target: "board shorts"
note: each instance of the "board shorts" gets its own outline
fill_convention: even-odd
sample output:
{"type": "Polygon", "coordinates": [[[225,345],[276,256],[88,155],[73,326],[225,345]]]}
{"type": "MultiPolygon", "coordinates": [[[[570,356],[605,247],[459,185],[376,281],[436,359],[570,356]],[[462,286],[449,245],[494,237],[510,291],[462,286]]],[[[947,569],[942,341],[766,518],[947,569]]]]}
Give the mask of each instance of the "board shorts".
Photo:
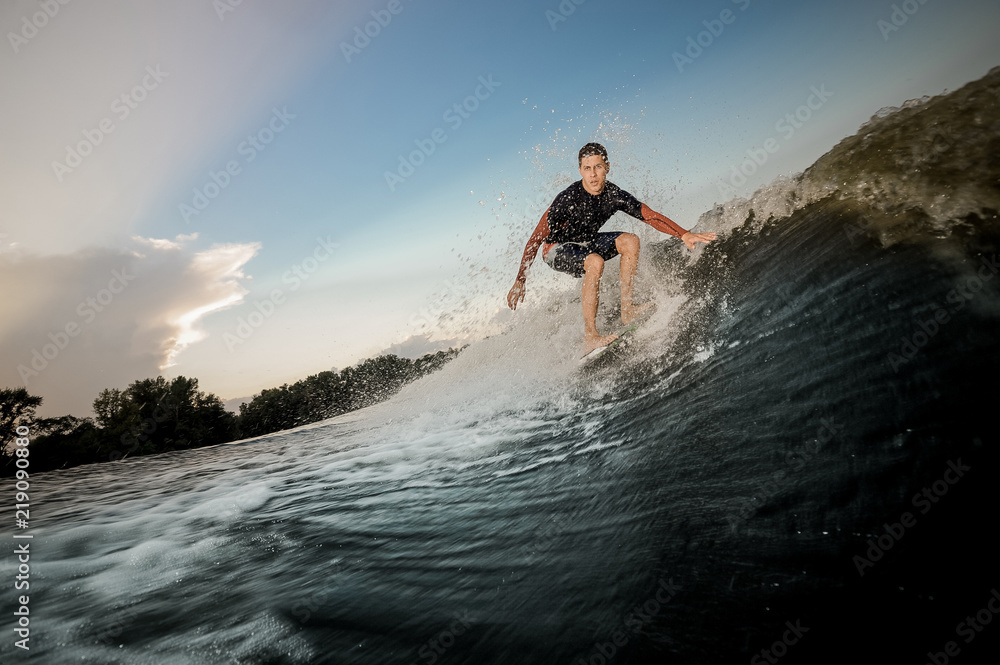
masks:
{"type": "Polygon", "coordinates": [[[584,260],[589,254],[594,253],[600,255],[606,262],[619,254],[616,245],[616,240],[624,232],[599,232],[595,240],[587,242],[568,242],[551,244],[543,246],[543,259],[545,263],[555,270],[566,273],[578,278],[583,277],[585,273],[584,260]]]}

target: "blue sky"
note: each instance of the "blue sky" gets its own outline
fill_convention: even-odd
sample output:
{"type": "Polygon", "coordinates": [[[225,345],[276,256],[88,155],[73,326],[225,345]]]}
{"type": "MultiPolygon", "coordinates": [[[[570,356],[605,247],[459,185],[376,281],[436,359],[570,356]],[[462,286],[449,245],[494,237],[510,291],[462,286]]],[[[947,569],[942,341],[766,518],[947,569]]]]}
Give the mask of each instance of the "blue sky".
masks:
{"type": "MultiPolygon", "coordinates": [[[[346,366],[390,348],[417,353],[438,341],[493,333],[511,320],[502,304],[528,234],[554,194],[578,177],[574,157],[581,144],[597,139],[610,148],[613,181],[687,228],[714,204],[802,170],[883,107],[957,88],[1000,63],[1000,47],[992,32],[1000,22],[1000,6],[986,0],[816,3],[717,0],[709,3],[609,2],[605,0],[494,3],[409,0],[343,3],[182,0],[173,3],[16,0],[0,8],[3,139],[0,279],[10,296],[4,304],[2,384],[45,396],[42,413],[86,415],[97,392],[155,374],[192,376],[224,399],[240,397],[329,368],[346,366]],[[774,150],[752,176],[734,186],[732,171],[770,139],[774,150]],[[422,145],[418,166],[390,188],[385,177],[422,145]],[[70,171],[58,166],[81,141],[87,154],[70,171]],[[368,28],[368,42],[354,40],[368,28]]],[[[532,316],[532,287],[577,288],[546,274],[538,261],[529,276],[528,306],[514,316],[532,316]]]]}

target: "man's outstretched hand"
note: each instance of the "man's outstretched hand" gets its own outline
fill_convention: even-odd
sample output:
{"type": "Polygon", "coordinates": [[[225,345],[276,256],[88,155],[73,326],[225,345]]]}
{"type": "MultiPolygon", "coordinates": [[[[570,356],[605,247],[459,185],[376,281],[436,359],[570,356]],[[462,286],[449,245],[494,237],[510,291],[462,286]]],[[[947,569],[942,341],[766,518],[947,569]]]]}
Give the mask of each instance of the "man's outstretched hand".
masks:
{"type": "Polygon", "coordinates": [[[702,233],[698,233],[686,232],[681,238],[681,239],[689,249],[694,249],[697,242],[708,243],[716,239],[716,232],[702,233]]]}
{"type": "Polygon", "coordinates": [[[514,285],[507,296],[507,303],[511,310],[515,310],[518,303],[523,301],[525,294],[525,279],[521,278],[516,280],[514,285]]]}

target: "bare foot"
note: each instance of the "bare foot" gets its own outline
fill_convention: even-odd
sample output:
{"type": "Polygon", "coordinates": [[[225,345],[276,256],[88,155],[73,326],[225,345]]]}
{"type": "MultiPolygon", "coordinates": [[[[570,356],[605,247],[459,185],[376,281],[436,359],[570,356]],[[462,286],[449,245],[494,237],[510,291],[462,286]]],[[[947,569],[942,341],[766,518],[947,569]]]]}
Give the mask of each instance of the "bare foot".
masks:
{"type": "Polygon", "coordinates": [[[634,305],[628,309],[622,309],[621,318],[623,325],[629,325],[655,306],[655,302],[648,302],[640,305],[634,305]]]}
{"type": "Polygon", "coordinates": [[[610,335],[590,337],[585,335],[583,349],[583,355],[588,354],[596,349],[606,346],[619,337],[616,335],[612,334],[610,335]]]}

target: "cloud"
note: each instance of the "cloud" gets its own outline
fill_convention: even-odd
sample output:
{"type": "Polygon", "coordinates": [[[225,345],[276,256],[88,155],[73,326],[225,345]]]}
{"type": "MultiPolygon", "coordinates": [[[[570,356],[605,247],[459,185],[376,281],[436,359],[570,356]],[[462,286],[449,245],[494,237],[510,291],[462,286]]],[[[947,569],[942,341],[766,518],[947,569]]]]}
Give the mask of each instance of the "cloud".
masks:
{"type": "Polygon", "coordinates": [[[180,235],[174,240],[150,238],[144,238],[140,236],[132,236],[131,239],[136,243],[142,245],[147,245],[158,250],[179,250],[183,247],[185,243],[196,240],[199,237],[197,233],[186,235],[180,235]]]}
{"type": "Polygon", "coordinates": [[[183,349],[204,337],[198,326],[204,315],[235,305],[246,295],[244,265],[260,251],[260,243],[229,243],[196,252],[185,245],[189,238],[178,237],[172,241],[137,238],[132,249],[91,249],[53,256],[22,253],[0,253],[0,286],[8,296],[0,324],[0,342],[6,362],[0,366],[0,385],[11,387],[26,386],[30,393],[43,396],[42,415],[89,415],[92,402],[103,388],[124,388],[132,381],[160,374],[183,349]]]}
{"type": "Polygon", "coordinates": [[[133,227],[176,207],[176,186],[215,167],[219,149],[228,149],[245,128],[257,128],[319,61],[317,50],[335,48],[321,30],[339,15],[356,11],[317,0],[293,0],[279,4],[245,2],[220,15],[206,0],[179,0],[168,2],[110,0],[104,3],[69,2],[49,3],[55,13],[47,19],[38,2],[0,3],[0,25],[4,25],[0,77],[4,82],[0,150],[0,227],[20,246],[53,253],[68,253],[86,246],[119,244],[127,240],[133,227]],[[34,15],[39,26],[27,27],[24,22],[34,15]]]}
{"type": "Polygon", "coordinates": [[[178,331],[162,369],[173,365],[177,355],[190,345],[205,338],[206,334],[197,327],[198,321],[208,314],[228,308],[240,302],[248,292],[238,281],[246,277],[241,268],[260,250],[260,243],[221,245],[195,255],[182,281],[191,281],[186,287],[195,291],[200,287],[202,297],[208,302],[192,307],[191,301],[182,304],[167,321],[178,331]]]}
{"type": "Polygon", "coordinates": [[[0,315],[0,343],[5,361],[0,368],[0,386],[22,386],[46,399],[39,413],[86,415],[99,390],[157,374],[176,361],[178,355],[205,338],[204,317],[240,302],[246,293],[243,267],[261,248],[256,242],[230,242],[215,228],[216,246],[194,249],[199,236],[184,227],[176,210],[178,192],[220,166],[217,159],[285,102],[337,46],[329,34],[342,34],[367,8],[314,0],[290,0],[280,3],[225,3],[232,11],[217,11],[222,4],[199,0],[111,0],[95,3],[15,1],[0,4],[0,25],[4,25],[0,77],[5,82],[0,129],[0,201],[0,286],[5,296],[0,315]]]}

